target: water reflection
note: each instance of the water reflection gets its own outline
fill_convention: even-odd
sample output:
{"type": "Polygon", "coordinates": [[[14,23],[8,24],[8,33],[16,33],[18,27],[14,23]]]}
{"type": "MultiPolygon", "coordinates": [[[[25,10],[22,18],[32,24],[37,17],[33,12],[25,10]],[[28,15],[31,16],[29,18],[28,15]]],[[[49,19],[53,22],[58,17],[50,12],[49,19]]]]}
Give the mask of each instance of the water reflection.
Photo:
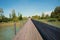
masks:
{"type": "MultiPolygon", "coordinates": [[[[14,27],[0,27],[0,40],[12,40],[15,35],[14,31],[14,27]]],[[[16,27],[16,29],[17,33],[18,31],[20,28],[21,27],[16,27]]]]}

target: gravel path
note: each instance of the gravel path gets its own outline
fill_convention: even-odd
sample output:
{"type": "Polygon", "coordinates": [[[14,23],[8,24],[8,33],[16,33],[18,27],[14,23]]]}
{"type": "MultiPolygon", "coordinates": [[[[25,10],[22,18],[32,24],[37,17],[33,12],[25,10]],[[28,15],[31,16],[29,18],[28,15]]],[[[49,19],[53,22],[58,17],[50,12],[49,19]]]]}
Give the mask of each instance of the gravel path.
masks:
{"type": "Polygon", "coordinates": [[[13,40],[43,40],[40,34],[37,30],[35,26],[32,22],[31,19],[29,19],[24,26],[16,35],[13,40]]]}

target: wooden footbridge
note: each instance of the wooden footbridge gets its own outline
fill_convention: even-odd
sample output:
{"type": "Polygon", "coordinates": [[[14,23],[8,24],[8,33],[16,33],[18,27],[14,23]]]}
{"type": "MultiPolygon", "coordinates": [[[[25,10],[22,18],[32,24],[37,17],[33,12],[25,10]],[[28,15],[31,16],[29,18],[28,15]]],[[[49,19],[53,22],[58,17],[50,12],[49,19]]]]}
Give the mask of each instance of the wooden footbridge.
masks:
{"type": "Polygon", "coordinates": [[[33,20],[29,18],[27,22],[25,24],[23,28],[21,29],[20,30],[16,35],[13,40],[60,40],[60,29],[58,28],[56,28],[50,25],[40,22],[33,20]]]}

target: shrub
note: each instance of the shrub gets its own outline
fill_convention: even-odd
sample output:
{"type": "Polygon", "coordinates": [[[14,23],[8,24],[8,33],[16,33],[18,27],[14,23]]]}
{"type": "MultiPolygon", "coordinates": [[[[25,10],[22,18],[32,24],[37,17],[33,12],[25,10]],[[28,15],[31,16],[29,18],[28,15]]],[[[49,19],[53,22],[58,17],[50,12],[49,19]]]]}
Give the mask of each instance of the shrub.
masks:
{"type": "Polygon", "coordinates": [[[53,18],[51,19],[49,19],[48,22],[55,22],[57,20],[53,18]]]}
{"type": "Polygon", "coordinates": [[[2,22],[1,18],[0,21],[1,22],[2,22]]]}
{"type": "Polygon", "coordinates": [[[58,21],[60,21],[60,18],[58,18],[58,21]]]}

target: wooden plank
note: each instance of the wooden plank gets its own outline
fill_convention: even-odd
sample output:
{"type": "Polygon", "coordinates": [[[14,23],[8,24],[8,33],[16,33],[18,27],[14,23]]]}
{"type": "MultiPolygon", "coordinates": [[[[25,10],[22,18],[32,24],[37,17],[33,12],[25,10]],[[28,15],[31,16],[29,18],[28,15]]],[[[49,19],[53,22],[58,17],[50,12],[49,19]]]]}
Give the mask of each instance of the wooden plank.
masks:
{"type": "Polygon", "coordinates": [[[17,34],[14,38],[13,40],[43,40],[41,36],[37,30],[35,26],[32,22],[31,19],[29,19],[24,26],[17,34]]]}

